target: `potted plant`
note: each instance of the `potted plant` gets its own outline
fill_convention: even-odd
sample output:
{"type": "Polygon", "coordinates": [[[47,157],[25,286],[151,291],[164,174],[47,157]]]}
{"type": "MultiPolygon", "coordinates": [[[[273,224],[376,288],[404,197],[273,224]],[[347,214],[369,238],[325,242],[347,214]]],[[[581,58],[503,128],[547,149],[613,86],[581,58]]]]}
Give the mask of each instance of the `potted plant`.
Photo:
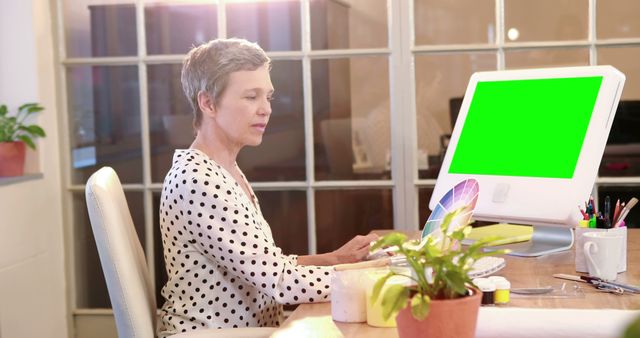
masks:
{"type": "Polygon", "coordinates": [[[18,176],[22,175],[24,171],[25,153],[25,145],[35,150],[35,144],[32,140],[37,137],[44,137],[45,133],[43,129],[35,124],[29,125],[24,124],[27,117],[44,109],[37,103],[27,103],[19,107],[15,116],[10,116],[6,105],[0,105],[0,177],[13,176],[18,176]]]}
{"type": "MultiPolygon", "coordinates": [[[[462,247],[461,242],[471,231],[471,227],[467,224],[449,232],[449,227],[453,219],[466,209],[463,207],[446,215],[440,227],[441,236],[428,238],[424,241],[414,240],[408,241],[407,236],[401,233],[391,233],[381,238],[372,246],[371,250],[389,246],[398,246],[398,253],[405,256],[412,275],[407,277],[413,281],[411,286],[394,284],[387,287],[381,302],[383,316],[386,320],[397,313],[396,322],[400,338],[419,337],[454,337],[459,338],[474,337],[478,312],[481,301],[481,292],[472,285],[468,273],[476,260],[484,256],[507,253],[506,249],[485,253],[483,249],[492,244],[499,237],[489,237],[475,242],[467,247],[462,247]]],[[[393,275],[403,275],[393,271],[382,277],[375,283],[372,292],[371,299],[374,303],[382,292],[384,285],[393,275]]]]}

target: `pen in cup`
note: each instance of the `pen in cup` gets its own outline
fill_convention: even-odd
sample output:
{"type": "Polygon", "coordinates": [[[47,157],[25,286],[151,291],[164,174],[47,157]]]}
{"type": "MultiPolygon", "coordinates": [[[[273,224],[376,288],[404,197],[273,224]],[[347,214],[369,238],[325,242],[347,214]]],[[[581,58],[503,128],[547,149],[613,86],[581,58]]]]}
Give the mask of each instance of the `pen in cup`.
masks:
{"type": "Polygon", "coordinates": [[[604,216],[605,224],[606,228],[611,228],[612,223],[610,217],[610,196],[607,195],[605,198],[604,207],[604,216]]]}
{"type": "Polygon", "coordinates": [[[626,205],[622,210],[620,213],[619,217],[615,221],[614,226],[616,227],[620,227],[621,223],[626,217],[631,209],[638,203],[638,199],[634,197],[626,204],[626,205]]]}
{"type": "Polygon", "coordinates": [[[620,203],[620,199],[617,199],[616,203],[612,220],[613,220],[614,226],[616,222],[620,213],[620,207],[621,209],[620,203]]]}

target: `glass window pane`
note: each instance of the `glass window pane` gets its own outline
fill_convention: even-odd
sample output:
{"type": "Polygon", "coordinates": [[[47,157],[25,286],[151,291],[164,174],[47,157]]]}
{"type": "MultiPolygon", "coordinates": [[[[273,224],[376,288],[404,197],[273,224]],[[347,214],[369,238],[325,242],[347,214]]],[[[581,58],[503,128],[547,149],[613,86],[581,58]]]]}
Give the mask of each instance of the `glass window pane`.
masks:
{"type": "Polygon", "coordinates": [[[316,179],[321,180],[386,179],[390,178],[389,76],[387,57],[354,57],[349,58],[312,61],[313,110],[314,122],[315,164],[316,179]]]}
{"type": "Polygon", "coordinates": [[[146,34],[147,54],[185,54],[192,48],[217,37],[217,7],[212,4],[153,4],[145,7],[145,20],[146,34]]]}
{"type": "Polygon", "coordinates": [[[301,44],[300,3],[296,1],[279,1],[275,2],[247,2],[229,3],[226,5],[227,21],[227,36],[232,37],[244,38],[250,41],[257,42],[265,51],[276,51],[301,50],[301,44]]]}
{"type": "MultiPolygon", "coordinates": [[[[76,296],[76,306],[79,308],[110,308],[111,306],[104,276],[100,262],[95,241],[89,220],[84,192],[73,192],[72,203],[74,222],[74,228],[73,232],[74,240],[74,253],[76,284],[75,288],[76,296]]],[[[125,195],[137,234],[144,250],[144,239],[145,233],[144,218],[143,197],[141,192],[126,192],[125,195]]]]}
{"type": "Polygon", "coordinates": [[[142,168],[141,131],[138,74],[137,66],[73,66],[67,68],[67,91],[68,97],[71,155],[71,175],[73,184],[84,184],[91,174],[102,166],[110,166],[115,169],[123,183],[142,183],[142,168]]]}
{"type": "Polygon", "coordinates": [[[505,51],[505,64],[507,69],[520,69],[527,68],[550,67],[581,66],[585,66],[589,65],[589,50],[585,48],[573,48],[571,49],[543,49],[521,50],[509,50],[505,51]]]}
{"type": "MultiPolygon", "coordinates": [[[[302,65],[300,61],[272,61],[271,79],[276,90],[272,104],[272,115],[261,145],[257,147],[246,147],[238,154],[237,162],[250,181],[305,181],[304,115],[302,85],[302,65]]],[[[180,79],[181,65],[152,65],[148,66],[149,92],[149,118],[152,156],[151,160],[152,182],[162,182],[171,164],[174,149],[188,148],[194,137],[192,125],[193,116],[188,102],[182,90],[180,79]]]]}
{"type": "Polygon", "coordinates": [[[192,110],[186,97],[183,92],[180,77],[182,64],[164,64],[162,65],[148,65],[148,72],[149,129],[150,137],[152,182],[163,182],[164,178],[171,166],[174,149],[187,149],[194,140],[193,119],[192,110]]]}
{"type": "Polygon", "coordinates": [[[612,65],[625,74],[626,78],[622,95],[622,100],[636,100],[640,99],[640,63],[636,60],[640,60],[640,47],[600,47],[597,51],[597,59],[599,65],[612,65]]]}
{"type": "Polygon", "coordinates": [[[625,74],[626,78],[621,100],[611,129],[599,171],[599,176],[640,176],[640,119],[640,65],[637,61],[640,57],[640,47],[610,47],[608,48],[598,48],[598,63],[604,65],[612,65],[625,74]]]}
{"type": "MultiPolygon", "coordinates": [[[[610,196],[612,208],[611,210],[619,198],[621,204],[624,202],[628,202],[631,198],[640,196],[640,186],[600,186],[598,189],[598,201],[599,206],[598,210],[604,210],[604,202],[606,196],[610,196]]],[[[640,228],[640,213],[637,208],[632,209],[625,219],[626,226],[630,228],[640,228]]]]}
{"type": "Polygon", "coordinates": [[[496,42],[495,12],[495,0],[414,0],[415,45],[487,43],[492,44],[496,42]]]}
{"type": "Polygon", "coordinates": [[[63,6],[65,29],[65,37],[67,52],[67,57],[94,57],[133,56],[137,54],[137,36],[135,6],[132,1],[104,0],[86,0],[78,1],[64,0],[63,6]]]}
{"type": "Polygon", "coordinates": [[[419,229],[422,230],[425,224],[431,213],[431,211],[429,208],[429,202],[431,198],[433,191],[433,187],[424,187],[418,189],[418,210],[419,214],[418,217],[419,225],[419,229]]]}
{"type": "Polygon", "coordinates": [[[613,38],[640,38],[640,21],[638,17],[640,13],[640,2],[636,0],[607,0],[605,1],[596,1],[596,19],[597,23],[596,26],[598,39],[613,38]]]}
{"type": "Polygon", "coordinates": [[[269,224],[276,245],[282,249],[284,254],[289,254],[308,255],[308,243],[307,206],[306,191],[255,191],[264,217],[269,224]]]}
{"type": "Polygon", "coordinates": [[[388,34],[387,25],[387,9],[386,0],[346,0],[342,1],[320,0],[311,0],[310,5],[311,44],[313,49],[337,49],[360,48],[383,48],[388,46],[387,38],[388,34]]]}
{"type": "Polygon", "coordinates": [[[317,253],[325,253],[335,250],[357,235],[366,235],[375,229],[393,229],[393,212],[392,191],[388,189],[368,189],[366,190],[324,190],[316,191],[315,197],[316,215],[317,253]]]}
{"type": "Polygon", "coordinates": [[[305,161],[304,118],[304,108],[302,88],[302,61],[272,61],[271,79],[275,89],[274,99],[272,103],[272,114],[261,144],[256,147],[244,147],[238,155],[237,163],[251,182],[263,181],[302,181],[306,180],[305,161]]]}
{"type": "Polygon", "coordinates": [[[569,40],[586,40],[588,35],[588,0],[541,0],[535,1],[505,0],[505,42],[542,41],[569,40]]]}
{"type": "Polygon", "coordinates": [[[481,71],[496,70],[496,55],[492,53],[462,53],[455,54],[415,55],[416,73],[416,100],[418,155],[419,178],[436,178],[439,172],[441,162],[444,156],[449,139],[470,77],[474,72],[481,71]]]}

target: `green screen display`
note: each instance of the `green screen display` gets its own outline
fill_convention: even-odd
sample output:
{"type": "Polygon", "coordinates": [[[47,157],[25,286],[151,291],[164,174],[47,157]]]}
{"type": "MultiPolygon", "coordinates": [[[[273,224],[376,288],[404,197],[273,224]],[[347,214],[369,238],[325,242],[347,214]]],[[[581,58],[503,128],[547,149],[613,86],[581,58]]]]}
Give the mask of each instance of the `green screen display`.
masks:
{"type": "Polygon", "coordinates": [[[602,76],[588,77],[499,81],[478,82],[449,169],[448,173],[555,178],[572,178],[584,140],[602,81],[602,76]]]}

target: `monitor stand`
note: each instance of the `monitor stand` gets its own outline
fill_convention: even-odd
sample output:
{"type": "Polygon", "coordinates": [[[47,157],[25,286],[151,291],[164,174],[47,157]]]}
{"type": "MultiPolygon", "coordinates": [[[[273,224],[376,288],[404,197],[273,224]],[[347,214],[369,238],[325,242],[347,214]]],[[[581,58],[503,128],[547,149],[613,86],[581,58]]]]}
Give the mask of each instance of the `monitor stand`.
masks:
{"type": "Polygon", "coordinates": [[[574,240],[573,232],[570,228],[560,227],[534,225],[533,228],[532,240],[525,242],[485,248],[488,251],[503,249],[509,249],[512,251],[508,255],[523,257],[534,257],[552,253],[564,251],[568,250],[572,247],[574,240]]]}

